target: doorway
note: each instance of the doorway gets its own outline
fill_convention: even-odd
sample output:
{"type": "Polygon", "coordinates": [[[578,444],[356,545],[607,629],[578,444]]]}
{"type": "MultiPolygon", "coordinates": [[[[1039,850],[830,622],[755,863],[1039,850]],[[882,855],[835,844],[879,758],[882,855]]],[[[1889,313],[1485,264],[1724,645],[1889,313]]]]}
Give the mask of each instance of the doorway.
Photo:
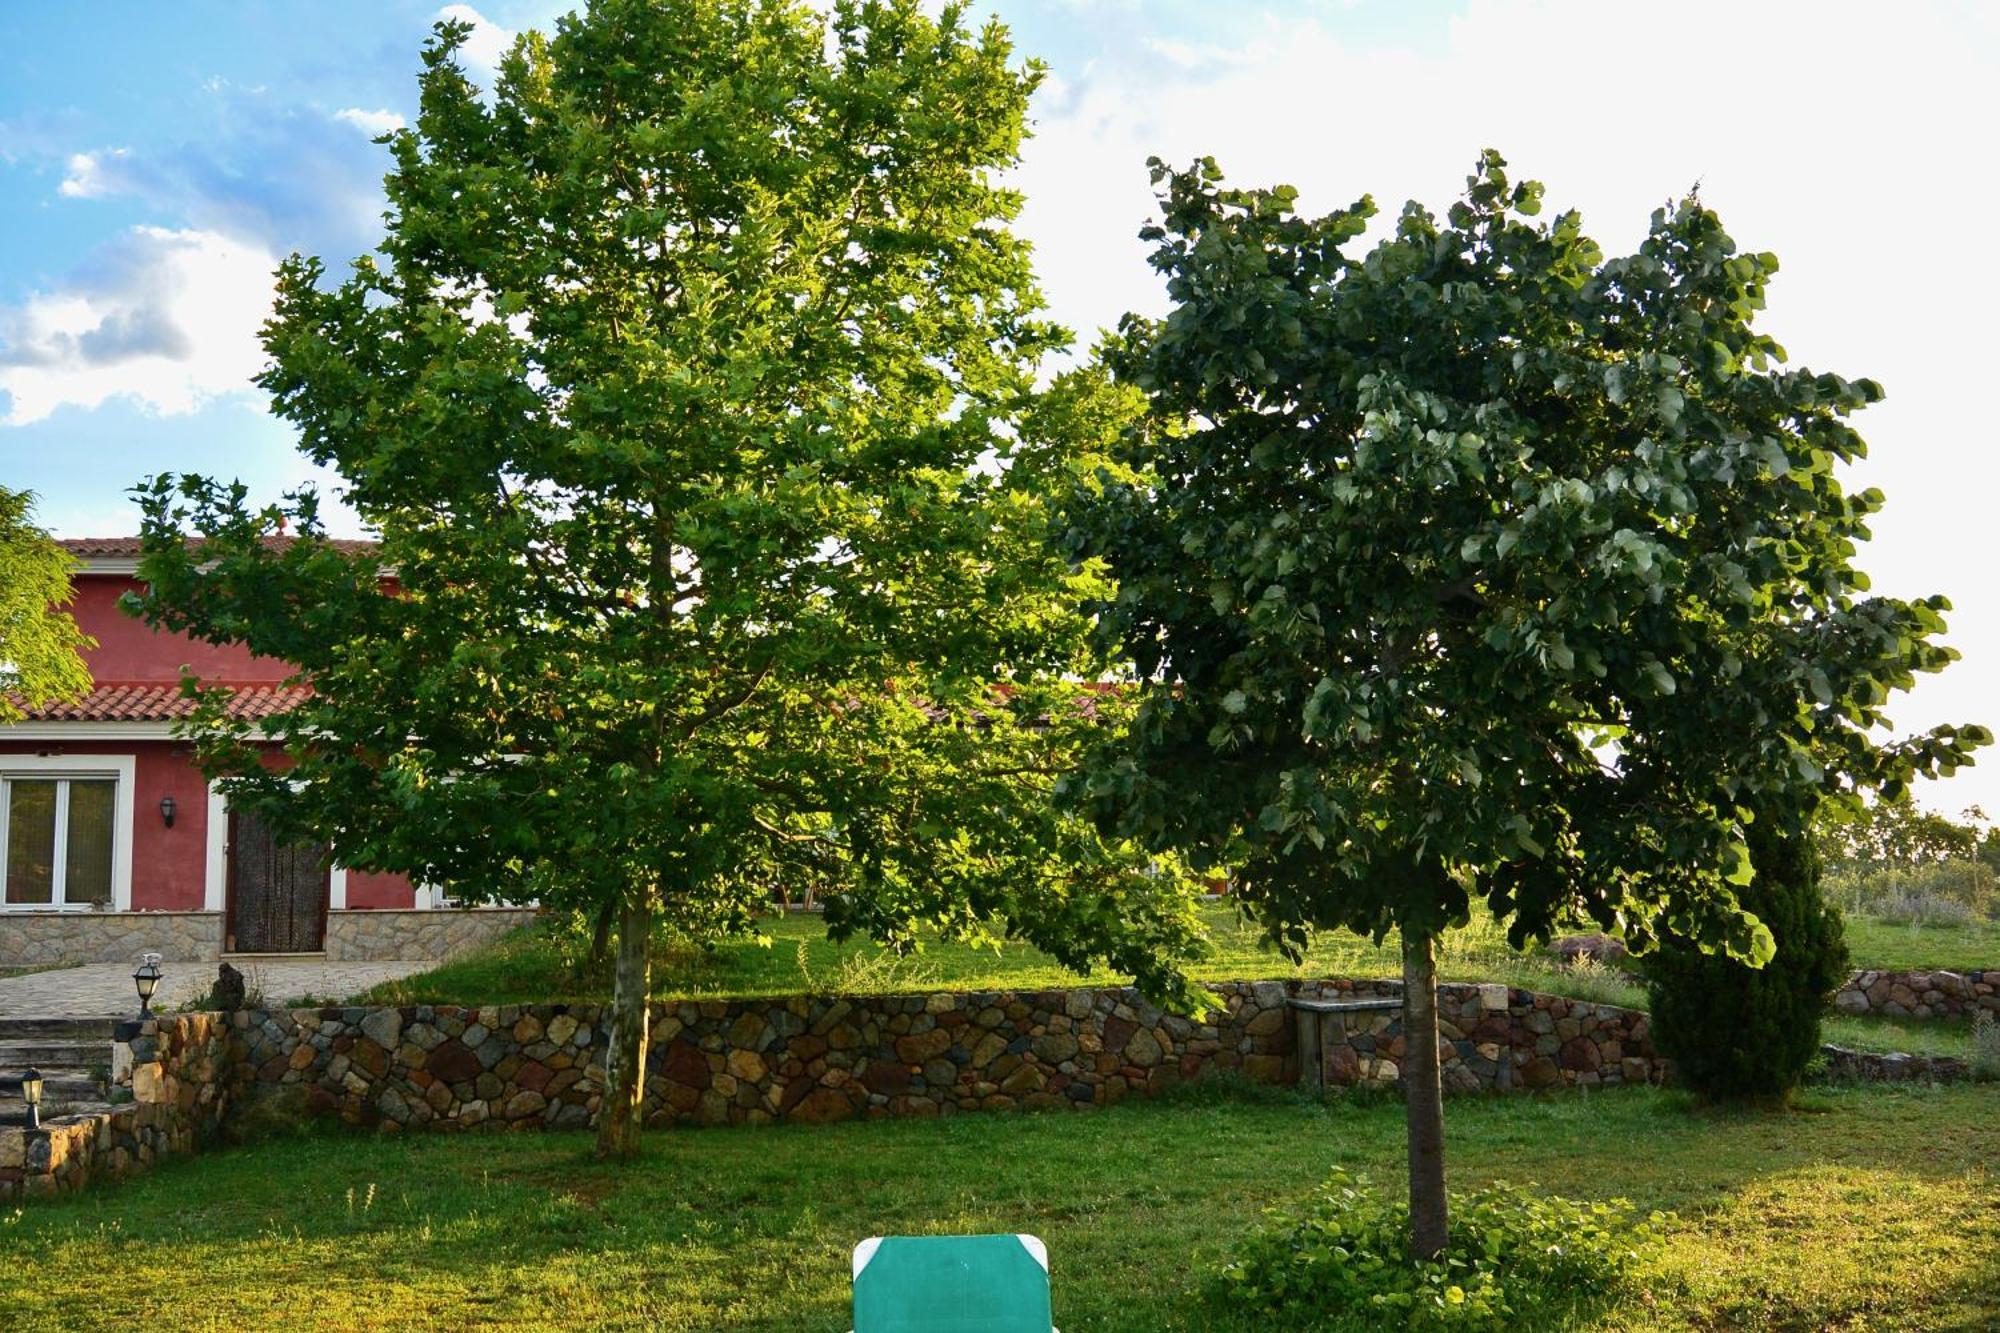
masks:
{"type": "Polygon", "coordinates": [[[330,884],[330,849],[323,843],[304,845],[288,843],[277,836],[267,822],[254,812],[230,810],[228,817],[228,918],[226,950],[233,953],[314,953],[323,951],[330,884]]]}

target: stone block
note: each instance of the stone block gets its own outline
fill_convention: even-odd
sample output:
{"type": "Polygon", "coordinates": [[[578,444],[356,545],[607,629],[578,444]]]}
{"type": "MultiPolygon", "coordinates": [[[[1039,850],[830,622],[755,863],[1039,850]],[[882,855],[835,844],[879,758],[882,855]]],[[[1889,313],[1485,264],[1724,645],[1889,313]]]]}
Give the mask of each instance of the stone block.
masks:
{"type": "Polygon", "coordinates": [[[1159,1043],[1150,1031],[1138,1028],[1124,1045],[1124,1055],[1127,1063],[1142,1069],[1151,1068],[1159,1063],[1163,1053],[1159,1043]]]}
{"type": "Polygon", "coordinates": [[[400,1043],[403,1023],[399,1010],[383,1008],[371,1011],[360,1020],[359,1026],[362,1033],[384,1051],[394,1050],[400,1043]]]}
{"type": "Polygon", "coordinates": [[[1520,1083],[1533,1090],[1561,1084],[1562,1079],[1561,1071],[1554,1060],[1545,1055],[1534,1057],[1522,1066],[1519,1071],[1520,1083]]]}

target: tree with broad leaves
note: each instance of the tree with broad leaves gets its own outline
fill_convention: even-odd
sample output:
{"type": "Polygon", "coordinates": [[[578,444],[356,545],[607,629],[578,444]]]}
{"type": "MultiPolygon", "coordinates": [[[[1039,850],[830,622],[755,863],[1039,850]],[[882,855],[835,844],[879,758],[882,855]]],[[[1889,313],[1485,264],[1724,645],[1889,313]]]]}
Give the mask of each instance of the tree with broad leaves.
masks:
{"type": "Polygon", "coordinates": [[[1077,606],[1103,590],[1051,548],[1048,505],[1115,435],[1128,398],[1086,374],[1037,389],[1037,366],[1066,336],[1042,319],[1027,246],[1008,229],[1020,201],[994,179],[1015,161],[1037,66],[1017,66],[1002,28],[968,29],[956,3],[933,19],[916,0],[840,0],[829,17],[793,0],[596,0],[583,15],[517,40],[486,97],[457,59],[468,28],[443,22],[425,52],[417,123],[391,134],[387,237],[336,286],[312,258],[283,266],[262,383],[312,459],[335,470],[380,547],[359,557],[329,544],[312,494],[258,510],[240,487],[163,476],[146,487],[141,612],[156,623],[294,662],[313,693],[287,720],[289,767],[274,773],[211,689],[187,731],[231,798],[326,839],[343,862],[446,882],[463,898],[530,896],[616,925],[614,1016],[598,1148],[622,1156],[637,1147],[647,1043],[648,936],[658,922],[703,939],[748,927],[778,884],[817,888],[830,930],[907,946],[928,931],[976,940],[1018,935],[1076,967],[1104,961],[1161,995],[1188,998],[1174,965],[1201,937],[1193,882],[1156,858],[1110,842],[1050,798],[1086,736],[1126,705],[1085,685],[1102,670],[1077,606]]]}
{"type": "Polygon", "coordinates": [[[1415,1253],[1436,1255],[1446,1238],[1434,941],[1482,900],[1520,945],[1584,918],[1644,949],[1664,932],[1758,963],[1771,955],[1770,934],[1734,897],[1751,872],[1743,833],[1753,817],[1800,828],[1818,802],[1954,769],[1989,735],[1969,726],[1883,744],[1884,700],[1955,656],[1938,642],[1945,601],[1873,598],[1852,559],[1881,496],[1844,490],[1835,470],[1864,449],[1847,417],[1881,395],[1874,382],[1784,369],[1782,349],[1751,326],[1776,259],[1739,251],[1696,197],[1659,210],[1637,254],[1606,260],[1572,212],[1538,224],[1542,187],[1509,182],[1500,156],[1488,152],[1444,221],[1413,203],[1365,254],[1349,253],[1376,213],[1370,199],[1314,219],[1296,215],[1294,189],[1228,189],[1212,160],[1178,172],[1153,163],[1164,217],[1145,231],[1172,306],[1163,320],[1127,319],[1107,358],[1152,407],[1122,458],[1076,498],[1068,549],[1107,568],[1119,591],[1096,608],[1104,637],[1133,662],[1142,684],[1137,714],[1073,785],[1109,832],[1236,870],[1240,902],[1291,952],[1323,928],[1403,937],[1406,1088],[1415,1253]]]}
{"type": "Polygon", "coordinates": [[[0,724],[21,721],[25,709],[78,699],[90,689],[91,679],[80,653],[96,645],[63,609],[73,598],[70,576],[76,562],[33,519],[33,494],[0,487],[0,724]]]}

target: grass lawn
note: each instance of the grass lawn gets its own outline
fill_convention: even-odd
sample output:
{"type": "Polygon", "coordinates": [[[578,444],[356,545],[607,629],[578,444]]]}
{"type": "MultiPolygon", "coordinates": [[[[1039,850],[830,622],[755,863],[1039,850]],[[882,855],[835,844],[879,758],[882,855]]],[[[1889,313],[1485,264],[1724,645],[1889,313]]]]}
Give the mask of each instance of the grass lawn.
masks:
{"type": "MultiPolygon", "coordinates": [[[[1029,1230],[1052,1250],[1057,1322],[1064,1331],[1238,1328],[1202,1303],[1201,1288],[1234,1238],[1339,1165],[1398,1187],[1404,1135],[1399,1105],[1207,1088],[1088,1115],[984,1115],[920,1121],[654,1133],[644,1162],[623,1170],[592,1163],[584,1135],[364,1137],[330,1134],[231,1150],[124,1184],[0,1215],[0,1322],[17,1329],[128,1328],[167,1318],[177,1327],[846,1330],[849,1248],[869,1233],[1029,1230]]],[[[1576,1325],[1602,1329],[1976,1330],[2000,1327],[2000,1091],[1975,1088],[1812,1091],[1790,1112],[1702,1111],[1675,1094],[1643,1089],[1454,1102],[1447,1113],[1448,1154],[1460,1185],[1500,1178],[1591,1199],[1620,1195],[1677,1213],[1670,1252],[1647,1272],[1650,1295],[1576,1325]]]]}
{"type": "Polygon", "coordinates": [[[1855,967],[1894,970],[2000,970],[2000,921],[1979,921],[1960,926],[1918,926],[1890,924],[1850,913],[1845,920],[1845,933],[1855,967]]]}
{"type": "MultiPolygon", "coordinates": [[[[1130,978],[1100,972],[1084,978],[1027,944],[1009,943],[997,950],[932,939],[918,953],[900,958],[865,940],[836,945],[827,939],[819,916],[804,913],[765,918],[763,942],[743,938],[724,942],[712,950],[668,949],[655,956],[654,991],[659,998],[727,998],[808,992],[858,994],[924,991],[1066,988],[1083,984],[1126,985],[1130,978]]],[[[365,1002],[392,1004],[437,1003],[522,1003],[607,998],[610,988],[609,968],[582,969],[545,935],[530,932],[513,934],[496,945],[366,992],[365,1002]]],[[[1264,947],[1258,931],[1239,922],[1232,908],[1219,904],[1206,908],[1214,949],[1193,971],[1207,980],[1400,975],[1399,947],[1393,935],[1382,948],[1344,931],[1320,936],[1301,967],[1264,947]]],[[[1507,981],[1514,985],[1624,1004],[1643,998],[1641,990],[1617,970],[1573,975],[1545,954],[1515,952],[1489,919],[1448,935],[1441,949],[1441,977],[1448,981],[1507,981]]]]}
{"type": "Polygon", "coordinates": [[[1969,1020],[1932,1019],[1926,1020],[1868,1016],[1864,1017],[1829,1013],[1822,1018],[1821,1040],[1860,1050],[1906,1053],[1971,1059],[1974,1049],[1972,1026],[1969,1020]]]}

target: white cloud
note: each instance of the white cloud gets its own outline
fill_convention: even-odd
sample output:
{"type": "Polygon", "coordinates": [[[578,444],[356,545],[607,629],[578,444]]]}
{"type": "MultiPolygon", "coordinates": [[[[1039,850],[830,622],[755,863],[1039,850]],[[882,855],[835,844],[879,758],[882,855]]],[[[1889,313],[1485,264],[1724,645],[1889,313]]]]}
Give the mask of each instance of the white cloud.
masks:
{"type": "Polygon", "coordinates": [[[58,188],[61,195],[71,198],[94,198],[117,192],[121,187],[115,172],[115,163],[128,155],[124,148],[90,153],[75,153],[68,158],[65,175],[58,188]]]}
{"type": "Polygon", "coordinates": [[[351,125],[372,136],[378,136],[404,128],[406,122],[400,114],[386,109],[368,110],[356,107],[348,107],[335,112],[335,119],[351,125]]]}
{"type": "Polygon", "coordinates": [[[0,308],[0,396],[6,400],[0,426],[28,425],[67,405],[93,408],[114,397],[128,397],[161,414],[190,413],[217,397],[254,390],[249,379],[265,361],[257,332],[272,308],[274,255],[254,245],[209,231],[138,227],[96,252],[83,274],[57,290],[38,293],[13,308],[0,308]]]}
{"type": "MultiPolygon", "coordinates": [[[[1022,220],[1056,315],[1087,337],[1128,310],[1159,312],[1164,293],[1134,232],[1155,210],[1143,162],[1156,154],[1179,166],[1212,153],[1235,185],[1296,184],[1304,211],[1322,212],[1372,192],[1388,221],[1409,197],[1440,211],[1455,198],[1479,149],[1498,147],[1517,175],[1546,181],[1550,210],[1580,206],[1587,229],[1613,254],[1637,245],[1652,209],[1696,183],[1743,246],[1776,251],[1784,262],[1763,324],[1803,365],[1880,379],[1890,398],[1856,419],[1873,450],[1854,483],[1882,486],[1890,500],[1861,559],[1882,591],[1900,595],[1949,592],[1953,640],[1967,658],[1890,711],[1904,732],[1948,721],[1993,721],[1991,684],[2000,668],[2000,584],[1990,578],[1989,499],[2000,487],[2000,461],[1985,393],[1988,312],[2000,308],[2000,271],[1979,256],[1978,220],[2000,214],[2000,179],[1980,159],[1978,126],[2000,125],[2000,85],[1991,76],[2000,29],[1994,13],[1948,0],[1910,0],[1894,6],[1839,0],[1683,0],[1672,7],[1587,0],[1472,0],[1434,42],[1403,48],[1348,39],[1338,10],[1302,23],[1245,15],[1230,59],[1135,41],[1069,77],[1063,100],[1037,99],[1037,129],[1016,182],[1028,197],[1022,220]]],[[[2000,753],[1989,752],[1979,768],[1927,797],[1948,810],[1975,799],[2000,810],[2000,753]]]]}
{"type": "Polygon", "coordinates": [[[440,20],[455,20],[471,24],[474,28],[459,51],[471,70],[489,78],[497,73],[500,63],[512,45],[516,34],[488,19],[469,4],[455,3],[444,6],[435,17],[440,20]]]}

